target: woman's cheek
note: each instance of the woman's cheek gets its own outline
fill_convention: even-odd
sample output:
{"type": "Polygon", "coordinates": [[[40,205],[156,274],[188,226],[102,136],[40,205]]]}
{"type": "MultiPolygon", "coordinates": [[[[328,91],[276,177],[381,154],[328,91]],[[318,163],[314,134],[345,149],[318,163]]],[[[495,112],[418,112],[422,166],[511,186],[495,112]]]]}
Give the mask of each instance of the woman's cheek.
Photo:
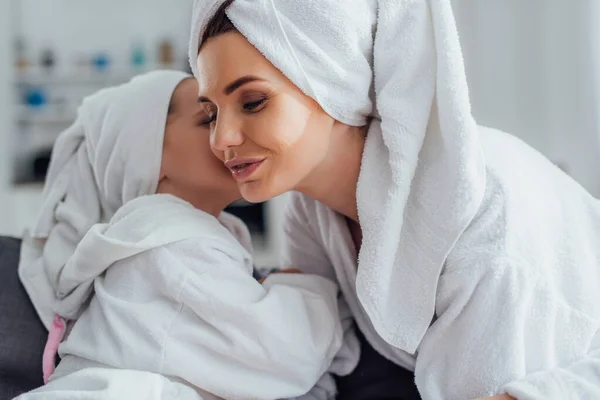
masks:
{"type": "Polygon", "coordinates": [[[284,153],[294,148],[301,139],[306,123],[306,118],[300,115],[290,115],[290,113],[276,113],[277,109],[271,109],[260,118],[260,123],[255,125],[253,141],[258,145],[276,154],[280,153],[284,153]]]}

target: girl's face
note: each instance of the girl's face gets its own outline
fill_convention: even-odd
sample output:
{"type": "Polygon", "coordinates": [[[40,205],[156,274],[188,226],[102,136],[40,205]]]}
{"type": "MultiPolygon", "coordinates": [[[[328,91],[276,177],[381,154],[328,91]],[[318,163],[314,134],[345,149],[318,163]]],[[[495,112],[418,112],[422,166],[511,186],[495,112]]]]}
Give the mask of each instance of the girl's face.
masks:
{"type": "Polygon", "coordinates": [[[164,139],[159,192],[164,193],[170,193],[190,202],[200,208],[213,208],[217,206],[222,208],[240,198],[239,190],[228,169],[214,155],[211,150],[209,141],[210,129],[209,131],[210,119],[197,101],[198,86],[195,79],[190,78],[181,82],[172,95],[166,127],[164,139]]]}
{"type": "Polygon", "coordinates": [[[243,197],[250,202],[261,202],[291,190],[298,190],[318,173],[317,168],[326,160],[331,142],[331,133],[335,121],[311,98],[306,95],[291,82],[240,34],[236,32],[229,32],[207,40],[202,47],[197,60],[199,92],[198,100],[210,121],[210,144],[214,153],[228,168],[236,181],[243,197]]]}

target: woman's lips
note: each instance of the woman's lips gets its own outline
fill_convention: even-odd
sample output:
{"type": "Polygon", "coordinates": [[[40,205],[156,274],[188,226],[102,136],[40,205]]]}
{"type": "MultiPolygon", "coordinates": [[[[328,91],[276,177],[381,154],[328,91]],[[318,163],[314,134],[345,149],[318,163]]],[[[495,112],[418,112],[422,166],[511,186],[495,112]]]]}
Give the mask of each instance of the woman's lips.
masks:
{"type": "Polygon", "coordinates": [[[235,180],[241,181],[245,180],[251,177],[260,166],[265,159],[263,158],[235,158],[225,162],[225,166],[231,171],[233,176],[235,180]]]}

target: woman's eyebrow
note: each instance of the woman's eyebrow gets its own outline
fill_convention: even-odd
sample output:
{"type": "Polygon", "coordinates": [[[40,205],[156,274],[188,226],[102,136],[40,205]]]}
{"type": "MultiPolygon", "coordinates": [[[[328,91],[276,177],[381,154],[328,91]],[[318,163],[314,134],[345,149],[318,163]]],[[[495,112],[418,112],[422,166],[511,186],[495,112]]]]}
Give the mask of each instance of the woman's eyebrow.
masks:
{"type": "Polygon", "coordinates": [[[224,91],[223,92],[224,94],[229,95],[242,86],[248,83],[256,81],[264,81],[264,79],[255,76],[249,75],[248,76],[244,76],[239,78],[235,80],[225,87],[224,91]]]}
{"type": "MultiPolygon", "coordinates": [[[[260,81],[264,81],[264,79],[255,76],[250,75],[244,76],[237,79],[227,85],[223,91],[226,96],[231,94],[244,85],[251,82],[260,81]]],[[[204,96],[198,96],[198,102],[201,103],[210,102],[210,99],[204,96]]]]}

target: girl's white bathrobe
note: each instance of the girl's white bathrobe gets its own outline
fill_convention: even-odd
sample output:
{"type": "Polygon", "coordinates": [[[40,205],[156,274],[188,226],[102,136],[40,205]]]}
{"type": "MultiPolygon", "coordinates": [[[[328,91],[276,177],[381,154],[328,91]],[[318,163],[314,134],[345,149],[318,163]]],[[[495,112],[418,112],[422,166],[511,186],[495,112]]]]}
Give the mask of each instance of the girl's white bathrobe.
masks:
{"type": "Polygon", "coordinates": [[[337,305],[338,287],[332,282],[319,276],[282,274],[269,277],[262,285],[253,278],[251,255],[217,218],[196,209],[188,203],[169,195],[151,195],[132,200],[118,211],[108,224],[97,224],[88,232],[63,270],[60,291],[64,298],[55,307],[59,316],[80,316],[59,350],[62,360],[49,384],[24,398],[129,399],[272,399],[298,396],[308,392],[330,365],[342,342],[342,330],[337,305]]]}

